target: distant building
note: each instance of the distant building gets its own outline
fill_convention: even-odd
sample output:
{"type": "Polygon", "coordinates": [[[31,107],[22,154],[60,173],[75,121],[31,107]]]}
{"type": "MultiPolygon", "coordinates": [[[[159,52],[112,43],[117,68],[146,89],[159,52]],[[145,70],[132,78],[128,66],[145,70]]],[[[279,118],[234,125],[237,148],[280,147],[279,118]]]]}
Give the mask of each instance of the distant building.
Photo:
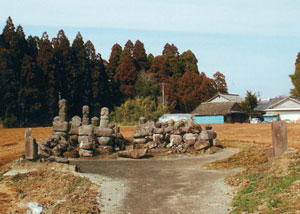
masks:
{"type": "Polygon", "coordinates": [[[282,97],[265,100],[261,100],[258,105],[254,110],[258,113],[260,113],[263,117],[265,122],[270,122],[274,120],[285,120],[289,122],[299,122],[300,120],[300,98],[291,96],[289,97],[282,97]]]}
{"type": "Polygon", "coordinates": [[[179,113],[176,113],[172,114],[166,114],[162,115],[159,119],[160,122],[166,122],[170,119],[172,119],[176,122],[180,121],[181,120],[188,121],[190,120],[192,116],[191,114],[179,113]]]}
{"type": "Polygon", "coordinates": [[[234,94],[231,94],[221,93],[220,92],[218,93],[214,96],[205,102],[208,103],[217,103],[230,102],[241,103],[243,100],[243,98],[238,95],[234,94]]]}
{"type": "Polygon", "coordinates": [[[241,111],[240,103],[244,100],[239,96],[240,95],[219,93],[207,101],[201,104],[196,108],[192,111],[193,119],[196,124],[218,124],[241,122],[240,123],[247,121],[248,115],[242,112],[241,111]]]}

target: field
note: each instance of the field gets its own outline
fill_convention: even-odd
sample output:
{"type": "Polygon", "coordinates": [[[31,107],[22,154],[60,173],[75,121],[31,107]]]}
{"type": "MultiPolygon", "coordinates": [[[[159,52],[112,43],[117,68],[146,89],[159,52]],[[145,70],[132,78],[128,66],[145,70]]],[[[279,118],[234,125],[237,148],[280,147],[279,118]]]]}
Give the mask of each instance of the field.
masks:
{"type": "MultiPolygon", "coordinates": [[[[268,146],[272,144],[271,131],[271,124],[225,124],[223,125],[213,125],[213,127],[216,131],[219,139],[224,139],[233,140],[241,143],[245,143],[249,142],[268,146]]],[[[25,128],[21,128],[17,129],[0,129],[0,166],[1,166],[21,156],[24,151],[24,138],[25,128]]],[[[288,124],[288,136],[289,146],[300,150],[300,124],[288,124]]],[[[32,128],[32,134],[38,142],[42,138],[47,138],[51,136],[51,127],[45,127],[43,128],[32,128]]],[[[135,127],[131,126],[122,126],[121,129],[121,133],[127,138],[132,138],[135,127]]]]}

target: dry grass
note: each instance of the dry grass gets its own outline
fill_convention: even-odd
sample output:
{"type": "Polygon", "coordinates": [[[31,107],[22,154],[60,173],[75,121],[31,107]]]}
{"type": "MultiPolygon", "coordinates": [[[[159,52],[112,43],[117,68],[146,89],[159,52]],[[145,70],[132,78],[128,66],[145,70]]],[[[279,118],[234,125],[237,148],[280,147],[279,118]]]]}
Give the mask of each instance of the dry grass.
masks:
{"type": "Polygon", "coordinates": [[[99,186],[90,182],[88,179],[73,175],[71,172],[60,172],[53,170],[51,165],[44,164],[43,170],[42,169],[24,174],[19,174],[12,176],[5,176],[0,179],[0,213],[26,213],[26,209],[21,206],[31,202],[36,202],[43,207],[43,213],[59,213],[63,214],[72,213],[100,213],[97,197],[99,186]]]}

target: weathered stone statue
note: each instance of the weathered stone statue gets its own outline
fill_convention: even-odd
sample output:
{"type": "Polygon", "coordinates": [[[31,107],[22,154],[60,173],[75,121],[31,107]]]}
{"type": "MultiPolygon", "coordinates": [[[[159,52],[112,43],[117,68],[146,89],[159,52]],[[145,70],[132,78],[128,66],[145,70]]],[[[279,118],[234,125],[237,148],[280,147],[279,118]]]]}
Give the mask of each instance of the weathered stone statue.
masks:
{"type": "Polygon", "coordinates": [[[91,121],[93,127],[94,126],[96,126],[94,127],[99,126],[100,121],[98,117],[93,117],[91,121]]]}
{"type": "Polygon", "coordinates": [[[60,136],[67,140],[68,136],[69,127],[69,123],[66,121],[67,117],[67,102],[65,99],[61,99],[60,101],[59,99],[59,116],[56,116],[53,120],[53,129],[52,127],[53,135],[56,136],[60,136]]]}
{"type": "Polygon", "coordinates": [[[100,118],[100,128],[108,128],[109,122],[109,109],[107,107],[103,107],[102,109],[101,107],[100,118]]]}
{"type": "Polygon", "coordinates": [[[25,159],[28,160],[35,160],[37,158],[38,146],[36,142],[35,138],[32,137],[31,134],[32,131],[30,127],[29,129],[26,129],[25,134],[25,159]]]}
{"type": "Polygon", "coordinates": [[[88,125],[89,123],[89,106],[85,105],[84,107],[83,105],[82,112],[83,115],[82,120],[82,125],[88,125]]]}
{"type": "Polygon", "coordinates": [[[59,121],[64,122],[62,121],[66,121],[67,117],[67,101],[65,99],[61,99],[60,101],[59,99],[59,121]]]}

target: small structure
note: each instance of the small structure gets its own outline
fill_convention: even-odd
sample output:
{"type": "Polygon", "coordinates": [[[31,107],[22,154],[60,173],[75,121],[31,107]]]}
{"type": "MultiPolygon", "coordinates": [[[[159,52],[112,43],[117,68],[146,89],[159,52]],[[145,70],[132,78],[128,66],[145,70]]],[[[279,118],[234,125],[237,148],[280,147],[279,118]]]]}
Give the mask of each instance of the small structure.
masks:
{"type": "Polygon", "coordinates": [[[300,98],[291,96],[289,97],[283,97],[275,98],[267,100],[261,100],[258,105],[254,110],[259,113],[263,116],[265,122],[270,122],[278,120],[285,120],[289,122],[299,122],[300,120],[300,98]]]}
{"type": "Polygon", "coordinates": [[[207,102],[201,104],[192,112],[194,121],[197,124],[219,124],[230,123],[241,122],[239,123],[245,122],[248,118],[247,114],[241,112],[241,109],[239,104],[235,102],[224,102],[216,103],[218,102],[213,102],[211,103],[207,102]]]}

